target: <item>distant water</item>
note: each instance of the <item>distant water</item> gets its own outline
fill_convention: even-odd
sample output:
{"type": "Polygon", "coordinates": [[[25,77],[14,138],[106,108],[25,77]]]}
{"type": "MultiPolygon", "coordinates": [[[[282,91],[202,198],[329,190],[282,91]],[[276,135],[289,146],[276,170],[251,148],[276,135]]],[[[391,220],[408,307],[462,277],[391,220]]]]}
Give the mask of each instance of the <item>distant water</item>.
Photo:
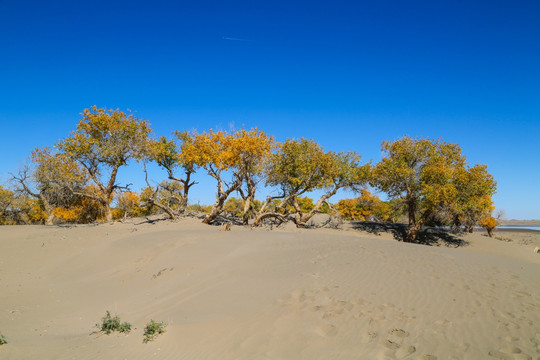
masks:
{"type": "Polygon", "coordinates": [[[540,231],[540,226],[535,226],[517,225],[507,225],[503,226],[498,226],[497,229],[508,229],[525,230],[529,230],[540,231]]]}

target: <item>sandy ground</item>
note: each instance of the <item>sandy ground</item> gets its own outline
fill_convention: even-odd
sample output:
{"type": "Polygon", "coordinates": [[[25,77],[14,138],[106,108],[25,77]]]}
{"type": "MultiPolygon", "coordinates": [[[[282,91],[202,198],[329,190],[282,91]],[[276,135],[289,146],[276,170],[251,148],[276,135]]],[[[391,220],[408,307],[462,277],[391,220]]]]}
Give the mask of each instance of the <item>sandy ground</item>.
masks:
{"type": "Polygon", "coordinates": [[[0,228],[0,330],[9,343],[0,347],[0,359],[370,359],[540,359],[540,255],[532,252],[539,240],[540,233],[498,232],[499,241],[477,233],[465,235],[460,246],[428,246],[396,242],[388,232],[373,234],[345,226],[345,230],[299,230],[289,227],[272,231],[235,227],[225,233],[217,227],[200,224],[197,219],[188,218],[175,222],[145,222],[139,219],[123,223],[68,227],[23,226],[0,228]],[[135,328],[127,335],[93,333],[108,309],[135,328]],[[143,345],[143,327],[151,319],[168,322],[167,333],[143,345]]]}

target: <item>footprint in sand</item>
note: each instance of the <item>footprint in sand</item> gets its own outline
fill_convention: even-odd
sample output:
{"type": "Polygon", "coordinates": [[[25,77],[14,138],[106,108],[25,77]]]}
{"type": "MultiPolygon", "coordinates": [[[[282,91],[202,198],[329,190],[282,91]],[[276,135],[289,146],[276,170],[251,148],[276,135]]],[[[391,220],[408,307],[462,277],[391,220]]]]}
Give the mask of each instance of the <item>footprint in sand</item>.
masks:
{"type": "Polygon", "coordinates": [[[416,352],[416,350],[415,346],[410,345],[412,346],[407,346],[399,348],[396,352],[395,355],[398,359],[402,359],[416,352]]]}
{"type": "Polygon", "coordinates": [[[394,350],[398,349],[400,346],[401,345],[396,342],[387,339],[382,342],[382,345],[389,349],[394,350]]]}
{"type": "Polygon", "coordinates": [[[390,334],[401,338],[408,337],[409,335],[410,334],[406,331],[401,329],[393,329],[390,333],[390,334]]]}
{"type": "Polygon", "coordinates": [[[364,333],[363,337],[362,335],[361,343],[366,344],[372,342],[378,335],[378,333],[376,332],[366,332],[368,333],[364,333]]]}
{"type": "Polygon", "coordinates": [[[409,333],[402,329],[395,328],[388,332],[388,338],[381,342],[382,345],[388,349],[384,353],[385,358],[388,357],[395,359],[403,359],[407,358],[412,354],[416,352],[416,347],[412,345],[405,345],[404,342],[405,338],[409,337],[409,333]]]}
{"type": "Polygon", "coordinates": [[[315,331],[318,334],[323,337],[331,337],[337,334],[337,328],[333,325],[329,324],[325,324],[316,328],[315,331]]]}
{"type": "Polygon", "coordinates": [[[491,351],[487,354],[493,358],[503,360],[532,360],[532,357],[527,354],[521,352],[523,351],[517,347],[507,347],[509,348],[504,348],[499,351],[491,351]]]}

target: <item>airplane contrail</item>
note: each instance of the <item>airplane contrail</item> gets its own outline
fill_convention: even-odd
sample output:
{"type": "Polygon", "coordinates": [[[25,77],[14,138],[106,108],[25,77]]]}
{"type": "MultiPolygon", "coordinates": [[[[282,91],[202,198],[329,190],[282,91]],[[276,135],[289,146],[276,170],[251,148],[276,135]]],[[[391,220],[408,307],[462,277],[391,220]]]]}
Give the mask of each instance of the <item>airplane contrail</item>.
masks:
{"type": "Polygon", "coordinates": [[[250,42],[254,42],[253,40],[238,38],[231,37],[227,37],[223,36],[222,39],[224,40],[235,41],[250,42]]]}

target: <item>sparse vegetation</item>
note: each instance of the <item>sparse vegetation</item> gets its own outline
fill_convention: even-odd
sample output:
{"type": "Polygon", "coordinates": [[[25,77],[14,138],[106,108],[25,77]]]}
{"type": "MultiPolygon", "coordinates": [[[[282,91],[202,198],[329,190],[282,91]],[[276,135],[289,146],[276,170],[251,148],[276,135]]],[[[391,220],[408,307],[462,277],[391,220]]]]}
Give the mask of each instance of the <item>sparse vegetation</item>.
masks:
{"type": "Polygon", "coordinates": [[[8,344],[7,343],[7,341],[4,335],[0,333],[0,345],[8,344]]]}
{"type": "Polygon", "coordinates": [[[100,330],[106,334],[110,334],[116,331],[122,333],[128,333],[131,329],[131,324],[127,322],[122,323],[117,315],[112,317],[110,312],[108,310],[102,320],[101,324],[95,324],[100,330]]]}
{"type": "Polygon", "coordinates": [[[167,324],[163,322],[157,322],[153,320],[149,320],[151,321],[146,324],[144,331],[144,336],[143,343],[146,343],[150,341],[153,341],[155,337],[166,332],[166,328],[167,324]]]}

